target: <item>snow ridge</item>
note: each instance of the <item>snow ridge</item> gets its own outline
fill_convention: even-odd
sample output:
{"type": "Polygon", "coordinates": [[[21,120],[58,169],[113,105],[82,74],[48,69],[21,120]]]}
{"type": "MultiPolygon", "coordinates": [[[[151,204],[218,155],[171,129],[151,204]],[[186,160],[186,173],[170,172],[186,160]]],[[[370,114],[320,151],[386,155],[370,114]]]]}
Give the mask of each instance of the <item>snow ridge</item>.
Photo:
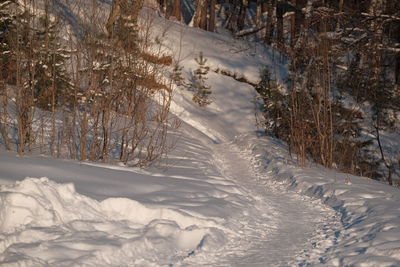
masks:
{"type": "Polygon", "coordinates": [[[100,266],[134,264],[169,264],[182,260],[195,252],[199,248],[215,248],[223,244],[224,239],[221,227],[211,219],[205,220],[169,208],[149,208],[134,200],[123,198],[108,198],[100,202],[77,193],[74,188],[73,184],[58,184],[46,178],[27,178],[22,181],[10,186],[0,186],[0,262],[12,265],[36,265],[59,264],[67,262],[100,266]]]}

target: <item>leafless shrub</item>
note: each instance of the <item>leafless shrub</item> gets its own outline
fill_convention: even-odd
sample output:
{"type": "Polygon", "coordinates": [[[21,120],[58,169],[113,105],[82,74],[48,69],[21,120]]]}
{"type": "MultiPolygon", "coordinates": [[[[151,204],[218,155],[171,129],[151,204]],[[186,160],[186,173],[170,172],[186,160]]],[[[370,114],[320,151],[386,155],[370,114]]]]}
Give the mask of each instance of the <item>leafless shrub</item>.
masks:
{"type": "Polygon", "coordinates": [[[126,0],[115,2],[107,24],[94,2],[88,3],[77,13],[85,16],[81,25],[75,25],[81,35],[60,36],[65,27],[57,22],[49,11],[50,1],[44,0],[39,3],[45,10],[39,14],[34,3],[25,3],[13,29],[7,37],[11,48],[12,60],[15,70],[10,83],[1,78],[0,107],[2,111],[0,118],[0,133],[6,147],[10,148],[8,137],[10,130],[7,126],[9,100],[14,99],[17,123],[17,147],[20,154],[24,155],[26,149],[32,150],[37,144],[42,153],[49,153],[55,157],[66,157],[83,160],[106,161],[120,160],[126,164],[144,166],[165,155],[171,148],[167,139],[168,131],[179,126],[169,112],[172,95],[171,87],[165,82],[164,68],[172,64],[172,58],[160,49],[156,49],[156,43],[151,33],[152,22],[139,15],[144,1],[135,1],[132,5],[126,0]],[[13,89],[10,95],[5,91],[8,83],[13,89]]]}

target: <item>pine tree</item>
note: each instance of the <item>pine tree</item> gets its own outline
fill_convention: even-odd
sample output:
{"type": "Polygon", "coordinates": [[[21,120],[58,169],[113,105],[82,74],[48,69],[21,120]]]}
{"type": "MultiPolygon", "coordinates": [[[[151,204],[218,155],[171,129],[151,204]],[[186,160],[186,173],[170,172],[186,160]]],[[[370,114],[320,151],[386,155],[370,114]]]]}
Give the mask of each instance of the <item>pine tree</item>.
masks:
{"type": "Polygon", "coordinates": [[[191,86],[194,90],[194,92],[193,101],[197,103],[199,106],[203,106],[207,105],[211,103],[211,101],[209,97],[211,93],[211,87],[206,85],[205,81],[207,80],[207,76],[209,68],[210,67],[206,66],[207,59],[205,59],[202,52],[200,52],[199,58],[195,58],[195,60],[199,66],[198,67],[193,73],[194,77],[193,76],[194,81],[192,82],[191,86]]]}
{"type": "Polygon", "coordinates": [[[65,68],[65,62],[69,59],[70,55],[69,51],[60,43],[60,39],[58,35],[59,26],[57,21],[51,20],[48,10],[48,5],[46,2],[45,14],[39,18],[38,28],[33,30],[39,33],[36,41],[37,43],[37,49],[35,49],[35,67],[36,71],[35,78],[35,95],[36,105],[43,109],[52,110],[60,103],[66,99],[62,97],[67,93],[70,88],[70,82],[69,75],[65,68]]]}
{"type": "Polygon", "coordinates": [[[186,85],[185,80],[182,75],[183,66],[178,65],[180,64],[175,64],[175,65],[170,76],[171,80],[179,87],[182,87],[186,85]]]}
{"type": "Polygon", "coordinates": [[[277,81],[273,78],[271,73],[269,69],[266,67],[260,70],[260,81],[255,88],[259,94],[261,99],[263,103],[260,109],[264,118],[262,122],[264,128],[267,133],[283,140],[288,141],[288,125],[290,122],[289,106],[288,108],[289,101],[287,95],[281,92],[277,81]]]}

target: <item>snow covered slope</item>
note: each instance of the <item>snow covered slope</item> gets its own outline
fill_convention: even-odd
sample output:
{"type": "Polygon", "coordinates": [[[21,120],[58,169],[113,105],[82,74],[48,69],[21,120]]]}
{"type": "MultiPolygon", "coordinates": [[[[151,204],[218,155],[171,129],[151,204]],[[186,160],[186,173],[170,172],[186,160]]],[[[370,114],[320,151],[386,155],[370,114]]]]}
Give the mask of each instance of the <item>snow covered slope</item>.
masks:
{"type": "MultiPolygon", "coordinates": [[[[290,158],[284,145],[277,140],[257,135],[254,118],[254,89],[248,84],[239,82],[230,77],[209,71],[207,83],[212,87],[212,104],[204,108],[197,107],[191,100],[192,91],[177,89],[174,97],[173,112],[183,120],[176,149],[171,153],[169,159],[159,163],[163,168],[149,168],[144,170],[111,165],[59,160],[35,156],[19,158],[13,153],[0,150],[0,263],[6,266],[289,266],[325,265],[330,266],[400,266],[400,193],[397,189],[363,178],[348,176],[320,168],[299,169],[290,158]]],[[[256,82],[259,68],[265,64],[273,64],[268,55],[228,37],[193,29],[177,23],[156,19],[160,30],[168,27],[166,46],[177,52],[177,58],[185,68],[187,78],[196,66],[194,59],[202,50],[210,67],[245,76],[249,81],[256,82]]]]}

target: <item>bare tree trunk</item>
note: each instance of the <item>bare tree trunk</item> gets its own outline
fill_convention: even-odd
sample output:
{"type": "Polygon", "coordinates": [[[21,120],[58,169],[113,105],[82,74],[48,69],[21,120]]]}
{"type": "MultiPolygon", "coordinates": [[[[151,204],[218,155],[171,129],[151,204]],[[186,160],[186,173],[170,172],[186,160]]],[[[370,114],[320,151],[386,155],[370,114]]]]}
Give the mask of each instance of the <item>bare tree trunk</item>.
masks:
{"type": "Polygon", "coordinates": [[[213,32],[215,31],[215,12],[216,12],[215,8],[216,4],[216,0],[210,0],[210,10],[208,26],[208,31],[213,32]]]}
{"type": "Polygon", "coordinates": [[[197,5],[193,19],[193,27],[201,28],[202,29],[206,29],[205,26],[207,22],[206,23],[207,13],[207,0],[198,0],[197,5]]]}
{"type": "Polygon", "coordinates": [[[110,111],[108,107],[104,107],[102,113],[102,129],[103,137],[102,135],[103,142],[100,157],[101,160],[106,161],[108,157],[109,145],[109,141],[110,135],[109,133],[110,129],[109,125],[110,117],[110,111]]]}
{"type": "MultiPolygon", "coordinates": [[[[28,151],[31,152],[34,140],[33,129],[33,121],[34,113],[33,115],[34,95],[34,87],[36,80],[36,64],[35,51],[38,47],[36,36],[33,29],[35,28],[35,21],[31,15],[35,16],[34,12],[35,8],[35,3],[32,3],[32,5],[26,6],[29,17],[23,22],[24,35],[27,35],[27,49],[24,55],[26,62],[24,65],[24,68],[27,73],[24,79],[24,83],[20,85],[23,92],[21,101],[23,104],[23,119],[24,126],[23,126],[25,134],[24,141],[28,146],[28,151]]],[[[24,75],[22,72],[21,74],[23,77],[24,75]]]]}
{"type": "Polygon", "coordinates": [[[276,26],[276,34],[277,44],[282,50],[284,46],[283,25],[283,19],[284,11],[281,4],[278,3],[277,5],[276,12],[276,17],[277,21],[276,26]]]}
{"type": "Polygon", "coordinates": [[[170,19],[171,16],[174,16],[174,11],[175,13],[174,6],[174,1],[176,0],[166,0],[164,4],[165,6],[165,17],[166,19],[170,19]]]}
{"type": "Polygon", "coordinates": [[[15,57],[16,71],[16,99],[15,101],[17,113],[17,137],[18,135],[17,147],[19,156],[25,156],[26,129],[26,123],[24,118],[25,114],[24,100],[25,100],[23,92],[24,91],[22,79],[22,67],[23,63],[22,57],[22,53],[19,40],[21,32],[21,26],[17,24],[15,36],[15,53],[16,59],[15,57]]]}
{"type": "Polygon", "coordinates": [[[261,0],[262,4],[261,2],[261,12],[262,14],[268,11],[268,6],[270,1],[262,0],[261,0]]]}
{"type": "Polygon", "coordinates": [[[10,141],[8,135],[8,123],[9,119],[8,114],[8,94],[5,82],[1,81],[0,82],[0,101],[1,99],[0,106],[0,133],[2,137],[6,150],[9,151],[11,150],[10,141]]]}
{"type": "Polygon", "coordinates": [[[300,1],[301,0],[294,0],[293,3],[295,10],[294,14],[291,17],[291,29],[290,46],[293,48],[297,40],[297,38],[301,30],[301,26],[303,18],[302,17],[302,11],[301,13],[302,7],[300,1]]]}
{"type": "Polygon", "coordinates": [[[296,36],[296,13],[295,13],[293,14],[292,14],[290,19],[291,21],[290,39],[290,47],[292,47],[293,48],[295,44],[296,36]]]}
{"type": "MultiPolygon", "coordinates": [[[[71,145],[70,149],[71,153],[71,157],[74,161],[75,160],[77,155],[77,143],[76,139],[77,123],[77,113],[79,112],[78,107],[78,93],[80,81],[80,76],[79,72],[80,68],[80,59],[81,61],[79,54],[77,54],[76,57],[76,69],[73,69],[74,80],[73,91],[72,115],[71,136],[71,145]]],[[[74,65],[72,62],[71,66],[73,67],[74,65]]],[[[71,43],[71,48],[73,47],[71,43]]]]}
{"type": "Polygon", "coordinates": [[[181,4],[181,0],[174,0],[174,7],[173,12],[172,12],[174,17],[179,21],[183,20],[182,19],[181,4]]]}
{"type": "Polygon", "coordinates": [[[400,54],[399,52],[396,56],[395,63],[395,81],[398,86],[400,86],[400,54]]]}
{"type": "Polygon", "coordinates": [[[384,155],[384,154],[380,138],[379,125],[378,126],[379,120],[379,116],[377,119],[377,125],[375,125],[376,134],[376,138],[381,156],[381,159],[385,166],[388,170],[388,183],[389,185],[393,185],[392,174],[392,166],[389,165],[384,155]]]}
{"type": "Polygon", "coordinates": [[[32,153],[32,148],[34,140],[33,129],[33,120],[34,116],[33,112],[34,108],[34,87],[36,78],[36,74],[35,61],[37,60],[34,56],[34,50],[37,45],[34,39],[34,34],[32,33],[29,38],[30,48],[28,57],[29,71],[29,86],[25,101],[26,101],[27,108],[26,113],[27,111],[27,135],[28,151],[32,153]]]}
{"type": "Polygon", "coordinates": [[[239,14],[237,24],[237,28],[238,30],[242,30],[244,27],[245,23],[246,13],[248,6],[248,0],[241,0],[239,14]]]}
{"type": "Polygon", "coordinates": [[[267,23],[265,36],[264,40],[267,45],[271,45],[272,43],[272,39],[274,26],[273,19],[273,13],[276,6],[276,0],[272,0],[268,2],[267,11],[268,12],[267,17],[267,23]]]}
{"type": "Polygon", "coordinates": [[[121,14],[121,9],[125,6],[127,6],[126,2],[126,0],[117,0],[113,1],[112,7],[108,20],[106,24],[106,28],[108,32],[108,33],[110,37],[113,31],[114,23],[116,22],[118,18],[121,14]]]}
{"type": "Polygon", "coordinates": [[[53,52],[52,61],[52,67],[53,71],[52,76],[51,95],[51,129],[50,152],[52,156],[54,156],[55,150],[55,143],[57,134],[56,117],[56,111],[57,113],[56,106],[57,101],[56,96],[56,90],[57,90],[55,82],[55,55],[53,52]]]}
{"type": "Polygon", "coordinates": [[[258,27],[259,26],[261,21],[262,7],[262,0],[257,0],[256,3],[256,10],[255,25],[258,27]]]}
{"type": "Polygon", "coordinates": [[[86,160],[86,146],[87,142],[86,138],[87,138],[88,125],[87,110],[88,108],[86,104],[85,105],[83,115],[80,122],[80,149],[79,160],[83,161],[86,160]]]}
{"type": "Polygon", "coordinates": [[[207,30],[207,24],[208,20],[207,22],[208,5],[208,0],[207,0],[204,2],[204,6],[203,4],[202,9],[200,23],[199,28],[204,29],[202,30],[207,30]]]}

